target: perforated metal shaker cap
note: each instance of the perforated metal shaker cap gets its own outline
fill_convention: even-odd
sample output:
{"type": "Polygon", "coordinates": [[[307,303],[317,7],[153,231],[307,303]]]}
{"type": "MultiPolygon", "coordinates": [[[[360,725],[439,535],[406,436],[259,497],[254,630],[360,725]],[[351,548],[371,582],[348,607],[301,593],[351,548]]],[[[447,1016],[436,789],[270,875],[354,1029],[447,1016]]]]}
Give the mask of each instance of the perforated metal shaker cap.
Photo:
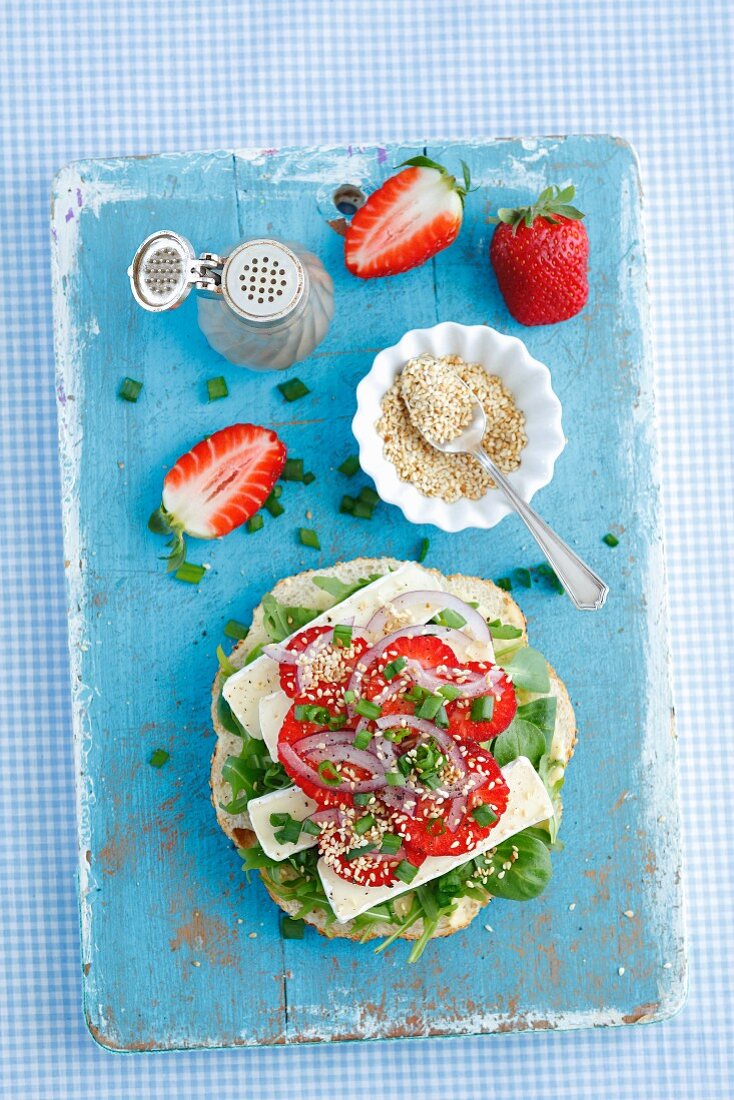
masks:
{"type": "Polygon", "coordinates": [[[300,260],[287,246],[271,239],[254,239],[246,242],[234,250],[227,259],[222,272],[221,287],[223,298],[236,314],[251,322],[266,324],[282,319],[293,311],[304,296],[306,285],[306,276],[300,260]]]}
{"type": "Polygon", "coordinates": [[[173,309],[183,302],[196,282],[198,269],[194,249],[187,239],[171,231],[159,231],[145,239],[138,249],[128,271],[133,295],[138,304],[148,311],[155,312],[173,309]]]}

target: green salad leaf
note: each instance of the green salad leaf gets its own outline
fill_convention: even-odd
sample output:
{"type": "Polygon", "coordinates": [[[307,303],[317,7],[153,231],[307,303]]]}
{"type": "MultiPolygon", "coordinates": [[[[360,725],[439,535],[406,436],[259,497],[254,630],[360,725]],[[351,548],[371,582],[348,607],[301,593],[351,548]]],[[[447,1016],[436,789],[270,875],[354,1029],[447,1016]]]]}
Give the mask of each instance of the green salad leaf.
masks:
{"type": "Polygon", "coordinates": [[[380,578],[384,574],[374,573],[365,578],[360,578],[352,584],[347,584],[335,577],[323,576],[314,577],[313,582],[316,586],[331,595],[337,603],[342,601],[369,584],[380,578]]]}
{"type": "Polygon", "coordinates": [[[494,868],[492,875],[487,880],[487,888],[493,896],[509,900],[526,901],[538,897],[544,890],[550,880],[552,872],[550,855],[548,847],[533,830],[524,830],[506,840],[480,858],[487,870],[494,868]]]}
{"type": "Polygon", "coordinates": [[[516,688],[534,693],[545,694],[550,690],[550,683],[547,666],[545,659],[538,651],[526,645],[518,650],[507,664],[503,666],[510,675],[516,688]]]}
{"type": "MultiPolygon", "coordinates": [[[[262,603],[264,615],[263,624],[271,642],[278,643],[305,626],[321,612],[317,609],[298,606],[289,606],[281,604],[272,594],[268,594],[263,599],[262,603]]],[[[250,660],[255,659],[249,654],[250,660]]]]}
{"type": "Polygon", "coordinates": [[[517,707],[516,718],[529,722],[538,727],[543,733],[545,737],[546,749],[550,751],[555,728],[557,708],[557,699],[553,696],[544,696],[517,707]]]}
{"type": "Polygon", "coordinates": [[[519,628],[508,624],[504,624],[498,619],[487,622],[492,636],[494,639],[516,639],[522,637],[523,631],[519,628]]]}
{"type": "Polygon", "coordinates": [[[509,726],[494,741],[492,752],[498,764],[501,768],[521,756],[527,757],[537,771],[541,758],[546,750],[546,740],[543,731],[536,725],[520,718],[515,717],[509,726]]]}
{"type": "Polygon", "coordinates": [[[222,767],[222,779],[229,784],[232,790],[232,801],[221,807],[226,813],[237,814],[245,811],[250,800],[270,791],[279,790],[292,785],[292,781],[280,763],[272,762],[264,742],[253,738],[243,731],[243,745],[239,756],[229,756],[222,767]]]}

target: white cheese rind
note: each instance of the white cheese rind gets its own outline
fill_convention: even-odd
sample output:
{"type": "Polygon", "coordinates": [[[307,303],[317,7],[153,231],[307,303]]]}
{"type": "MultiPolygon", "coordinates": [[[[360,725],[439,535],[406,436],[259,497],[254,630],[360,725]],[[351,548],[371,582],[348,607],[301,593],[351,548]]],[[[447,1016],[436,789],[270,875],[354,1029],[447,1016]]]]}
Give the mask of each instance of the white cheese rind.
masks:
{"type": "Polygon", "coordinates": [[[258,707],[258,716],[262,737],[273,761],[278,762],[278,734],[293,701],[280,689],[261,698],[258,707]]]}
{"type": "Polygon", "coordinates": [[[314,846],[317,840],[315,836],[302,832],[298,842],[280,844],[274,836],[279,827],[270,824],[270,815],[276,813],[287,813],[297,820],[302,821],[318,809],[317,803],[306,795],[298,787],[294,786],[284,790],[276,791],[252,800],[247,805],[253,829],[264,852],[272,859],[280,861],[295,853],[314,846]]]}
{"type": "Polygon", "coordinates": [[[339,923],[346,923],[373,907],[407,892],[460,866],[477,855],[484,853],[515,834],[553,816],[553,808],[544,785],[528,759],[520,756],[501,770],[510,791],[507,808],[488,838],[469,853],[458,856],[427,857],[410,885],[400,882],[386,887],[365,887],[346,882],[325,864],[323,858],[318,861],[317,867],[327,897],[339,923]]]}
{"type": "MultiPolygon", "coordinates": [[[[333,625],[347,617],[353,618],[355,626],[364,626],[376,611],[402,593],[420,589],[442,590],[442,586],[434,575],[415,563],[405,563],[395,571],[380,578],[316,617],[308,626],[333,625]]],[[[253,738],[262,738],[258,709],[261,698],[276,691],[279,685],[278,663],[263,655],[227,678],[222,694],[238,720],[253,738]]]]}

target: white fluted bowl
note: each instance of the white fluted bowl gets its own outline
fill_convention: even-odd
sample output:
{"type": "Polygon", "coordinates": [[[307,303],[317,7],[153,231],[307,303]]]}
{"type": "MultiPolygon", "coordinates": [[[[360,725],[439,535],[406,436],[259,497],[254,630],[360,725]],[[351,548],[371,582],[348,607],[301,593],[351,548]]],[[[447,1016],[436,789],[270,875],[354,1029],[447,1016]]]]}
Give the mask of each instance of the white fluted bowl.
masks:
{"type": "Polygon", "coordinates": [[[429,523],[443,530],[452,532],[470,528],[491,528],[512,510],[499,490],[491,489],[479,500],[461,499],[451,504],[436,497],[426,497],[412,484],[401,479],[392,463],[385,458],[382,440],[375,429],[381,414],[382,399],[407,361],[425,352],[434,356],[459,355],[464,361],[481,363],[488,373],[498,375],[524,414],[527,440],[518,469],[509,474],[509,479],[525,501],[530,501],[535,493],[551,481],[555,463],[565,444],[561,420],[561,404],[553,390],[549,369],[532,357],[522,341],[485,326],[467,326],[446,321],[429,329],[410,330],[396,345],[385,349],[377,355],[369,372],[357,387],[357,410],[352,426],[358,445],[361,468],[373,479],[381,499],[398,506],[409,521],[418,524],[429,523]]]}

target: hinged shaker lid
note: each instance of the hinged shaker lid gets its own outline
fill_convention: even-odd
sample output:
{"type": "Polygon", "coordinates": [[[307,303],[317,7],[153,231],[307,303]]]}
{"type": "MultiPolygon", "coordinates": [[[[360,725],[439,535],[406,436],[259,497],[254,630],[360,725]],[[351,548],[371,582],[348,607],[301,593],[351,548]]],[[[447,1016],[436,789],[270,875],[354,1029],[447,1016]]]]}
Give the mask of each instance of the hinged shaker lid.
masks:
{"type": "Polygon", "coordinates": [[[200,278],[200,268],[192,245],[187,239],[171,231],[164,230],[152,234],[140,245],[128,270],[133,295],[140,306],[149,311],[155,312],[173,309],[182,303],[200,278]]]}
{"type": "Polygon", "coordinates": [[[267,323],[281,319],[294,309],[305,293],[305,272],[300,260],[287,246],[271,239],[256,239],[245,242],[231,253],[225,263],[221,280],[221,289],[224,300],[238,314],[249,321],[267,323]]]}

